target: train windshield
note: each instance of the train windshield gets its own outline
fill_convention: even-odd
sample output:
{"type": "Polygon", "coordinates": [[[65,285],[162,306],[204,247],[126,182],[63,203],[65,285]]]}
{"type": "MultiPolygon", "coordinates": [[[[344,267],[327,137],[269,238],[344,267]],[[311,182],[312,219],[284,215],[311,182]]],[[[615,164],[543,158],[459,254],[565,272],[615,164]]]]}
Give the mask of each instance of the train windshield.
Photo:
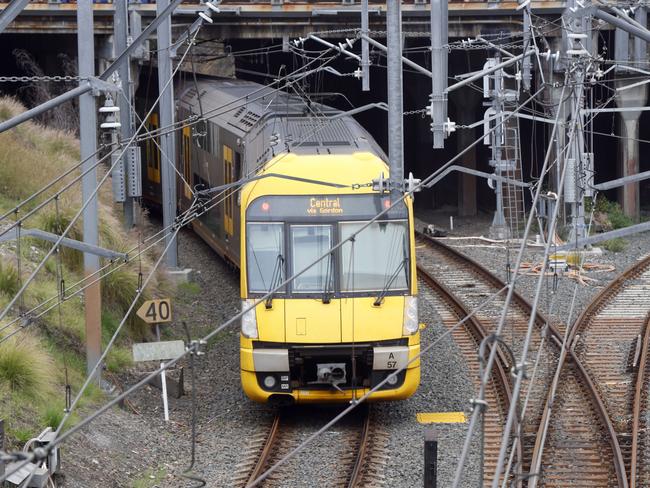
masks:
{"type": "Polygon", "coordinates": [[[269,292],[289,276],[299,273],[339,243],[344,242],[339,248],[296,277],[282,292],[302,296],[321,297],[324,301],[338,294],[403,294],[410,287],[410,252],[408,210],[403,201],[391,208],[389,198],[378,194],[358,195],[268,195],[256,199],[247,207],[246,245],[248,292],[258,294],[269,292]],[[379,219],[361,230],[368,220],[387,209],[379,219]],[[346,240],[355,234],[353,242],[346,240]]]}
{"type": "Polygon", "coordinates": [[[272,223],[249,223],[247,230],[247,238],[248,286],[250,291],[264,293],[270,291],[285,280],[284,269],[284,224],[272,223]]]}
{"type": "MultiPolygon", "coordinates": [[[[292,267],[293,273],[300,272],[323,255],[333,246],[331,225],[291,225],[291,245],[292,267]]],[[[325,292],[327,287],[331,291],[333,278],[332,265],[333,258],[331,255],[319,261],[291,282],[293,291],[297,293],[314,292],[325,292]]]]}
{"type": "Polygon", "coordinates": [[[349,222],[340,224],[340,236],[342,241],[351,237],[354,233],[359,232],[352,241],[345,242],[342,247],[340,264],[341,288],[342,292],[362,292],[383,290],[392,291],[408,289],[409,257],[408,226],[406,221],[389,221],[387,222],[374,222],[360,232],[365,222],[349,222]]]}

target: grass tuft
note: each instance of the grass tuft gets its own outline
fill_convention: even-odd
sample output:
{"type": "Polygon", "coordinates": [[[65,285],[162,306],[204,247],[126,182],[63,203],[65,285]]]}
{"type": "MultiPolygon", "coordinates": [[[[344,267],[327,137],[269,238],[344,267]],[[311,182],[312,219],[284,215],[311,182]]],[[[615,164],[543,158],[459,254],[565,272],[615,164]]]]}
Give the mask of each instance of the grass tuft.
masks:
{"type": "Polygon", "coordinates": [[[611,240],[603,241],[601,244],[602,247],[611,252],[621,252],[625,250],[627,246],[627,241],[624,239],[619,237],[611,240]]]}
{"type": "Polygon", "coordinates": [[[20,287],[20,282],[17,269],[11,264],[0,261],[0,292],[12,298],[18,291],[20,287]]]}
{"type": "MultiPolygon", "coordinates": [[[[129,270],[124,268],[121,268],[106,276],[102,284],[102,297],[105,307],[111,310],[117,315],[121,317],[125,314],[135,297],[138,286],[138,276],[133,270],[129,270]]],[[[130,337],[137,341],[141,341],[150,336],[150,326],[137,317],[135,313],[144,301],[150,298],[150,294],[145,290],[139,299],[128,318],[126,324],[128,328],[130,337]]]]}
{"type": "Polygon", "coordinates": [[[30,398],[41,398],[51,391],[50,375],[53,368],[53,361],[37,340],[26,334],[19,338],[11,338],[0,344],[0,383],[8,387],[10,391],[15,392],[30,398]]]}
{"type": "Polygon", "coordinates": [[[180,293],[190,297],[200,294],[201,290],[201,286],[195,282],[190,281],[186,282],[178,283],[178,290],[180,293]]]}
{"type": "Polygon", "coordinates": [[[123,347],[114,346],[109,352],[107,359],[106,366],[109,371],[114,373],[118,373],[129,367],[133,366],[132,355],[131,350],[127,348],[123,347]]]}

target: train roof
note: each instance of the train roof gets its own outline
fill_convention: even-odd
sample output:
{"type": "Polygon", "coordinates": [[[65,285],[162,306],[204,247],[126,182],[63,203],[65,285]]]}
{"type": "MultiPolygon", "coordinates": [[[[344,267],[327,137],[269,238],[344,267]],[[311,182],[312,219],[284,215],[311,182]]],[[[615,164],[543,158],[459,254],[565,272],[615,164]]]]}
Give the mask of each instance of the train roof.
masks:
{"type": "Polygon", "coordinates": [[[244,140],[250,139],[264,132],[277,135],[277,144],[289,148],[292,152],[312,154],[326,153],[331,154],[361,151],[374,153],[383,160],[387,160],[386,156],[381,148],[361,125],[352,116],[340,116],[341,111],[320,103],[306,103],[304,98],[249,81],[225,79],[201,79],[196,82],[189,82],[180,90],[179,102],[182,107],[194,114],[202,113],[214,123],[232,132],[244,140]]]}

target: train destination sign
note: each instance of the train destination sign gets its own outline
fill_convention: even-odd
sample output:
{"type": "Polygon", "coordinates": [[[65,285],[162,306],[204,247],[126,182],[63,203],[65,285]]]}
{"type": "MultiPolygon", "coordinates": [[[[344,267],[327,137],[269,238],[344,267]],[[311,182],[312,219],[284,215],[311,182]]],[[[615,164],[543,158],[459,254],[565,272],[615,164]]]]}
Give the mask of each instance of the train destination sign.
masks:
{"type": "Polygon", "coordinates": [[[309,204],[306,213],[310,215],[339,215],[344,213],[340,197],[312,197],[308,200],[309,204]]]}
{"type": "MultiPolygon", "coordinates": [[[[279,196],[275,195],[256,198],[247,209],[247,220],[283,221],[290,219],[335,219],[339,220],[344,219],[369,219],[391,206],[390,198],[386,195],[372,194],[352,195],[347,194],[343,195],[301,195],[279,196]]],[[[390,209],[381,219],[407,219],[407,208],[403,202],[399,202],[395,207],[390,209]]]]}

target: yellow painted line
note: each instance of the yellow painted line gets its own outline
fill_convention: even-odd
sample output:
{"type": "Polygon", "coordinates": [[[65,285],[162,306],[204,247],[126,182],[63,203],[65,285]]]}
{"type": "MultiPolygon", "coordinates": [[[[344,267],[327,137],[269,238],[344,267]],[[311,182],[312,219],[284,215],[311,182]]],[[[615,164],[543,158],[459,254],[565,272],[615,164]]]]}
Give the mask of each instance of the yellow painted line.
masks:
{"type": "Polygon", "coordinates": [[[467,420],[464,412],[424,412],[422,413],[417,413],[416,416],[417,421],[422,424],[437,423],[466,423],[467,420]]]}

